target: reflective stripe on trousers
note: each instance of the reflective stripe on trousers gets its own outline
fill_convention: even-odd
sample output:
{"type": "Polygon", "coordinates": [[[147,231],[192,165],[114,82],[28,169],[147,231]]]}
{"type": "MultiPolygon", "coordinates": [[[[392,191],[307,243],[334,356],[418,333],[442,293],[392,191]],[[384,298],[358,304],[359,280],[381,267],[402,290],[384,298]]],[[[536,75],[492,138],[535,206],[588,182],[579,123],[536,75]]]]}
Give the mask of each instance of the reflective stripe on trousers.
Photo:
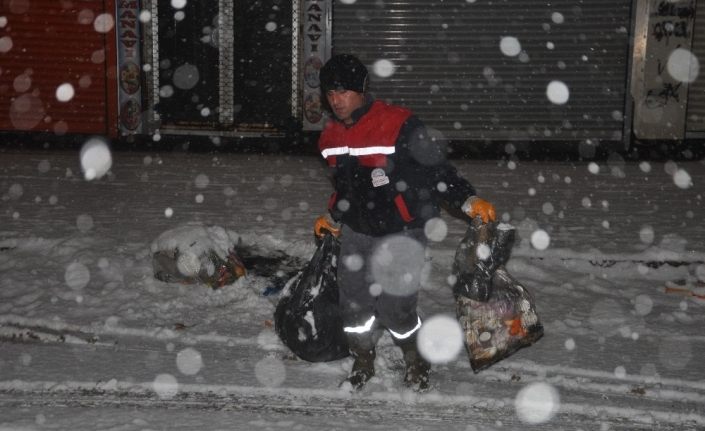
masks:
{"type": "Polygon", "coordinates": [[[375,316],[371,316],[363,325],[359,326],[349,326],[343,328],[344,332],[348,333],[352,333],[361,334],[370,332],[376,319],[375,316]]]}
{"type": "Polygon", "coordinates": [[[416,316],[418,317],[418,321],[415,327],[408,331],[404,333],[398,333],[390,329],[389,328],[389,332],[393,335],[392,336],[398,340],[403,340],[408,338],[412,336],[415,332],[419,330],[422,325],[422,321],[421,321],[420,317],[416,316]]]}
{"type": "MultiPolygon", "coordinates": [[[[344,327],[344,332],[349,333],[362,334],[370,332],[372,330],[374,323],[376,319],[375,316],[371,316],[363,325],[357,326],[352,326],[344,327]]],[[[394,338],[398,340],[402,340],[406,339],[410,337],[419,330],[422,325],[421,319],[417,315],[417,324],[410,330],[404,333],[399,333],[393,330],[388,329],[391,334],[394,338]]]]}

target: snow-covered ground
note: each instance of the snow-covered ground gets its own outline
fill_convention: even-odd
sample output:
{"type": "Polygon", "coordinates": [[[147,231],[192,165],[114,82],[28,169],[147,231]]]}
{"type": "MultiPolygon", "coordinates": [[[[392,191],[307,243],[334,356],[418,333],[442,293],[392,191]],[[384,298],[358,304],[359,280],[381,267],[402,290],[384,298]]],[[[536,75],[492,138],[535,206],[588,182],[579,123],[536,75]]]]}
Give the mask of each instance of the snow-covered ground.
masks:
{"type": "MultiPolygon", "coordinates": [[[[618,157],[593,162],[455,161],[457,167],[520,233],[507,269],[533,292],[546,335],[536,344],[475,375],[464,351],[449,363],[433,365],[432,391],[420,395],[403,389],[401,355],[386,336],[381,341],[377,375],[361,393],[351,394],[337,387],[351,366],[351,359],[316,365],[295,359],[277,339],[271,323],[276,296],[262,296],[272,278],[251,274],[217,291],[204,286],[162,283],[152,276],[151,245],[163,232],[186,225],[219,226],[266,256],[280,252],[304,262],[313,253],[312,222],[324,210],[330,190],[323,165],[314,157],[168,153],[113,153],[111,171],[99,179],[85,180],[78,152],[68,151],[0,152],[0,429],[171,430],[175,429],[302,430],[392,429],[511,430],[705,429],[705,298],[705,235],[703,193],[705,166],[701,161],[670,163],[626,162],[618,157]],[[542,230],[550,240],[547,248],[531,237],[542,230]]],[[[466,229],[463,222],[444,215],[448,232],[430,245],[431,274],[422,291],[420,305],[425,316],[454,313],[453,297],[446,281],[456,246],[466,229]]]]}

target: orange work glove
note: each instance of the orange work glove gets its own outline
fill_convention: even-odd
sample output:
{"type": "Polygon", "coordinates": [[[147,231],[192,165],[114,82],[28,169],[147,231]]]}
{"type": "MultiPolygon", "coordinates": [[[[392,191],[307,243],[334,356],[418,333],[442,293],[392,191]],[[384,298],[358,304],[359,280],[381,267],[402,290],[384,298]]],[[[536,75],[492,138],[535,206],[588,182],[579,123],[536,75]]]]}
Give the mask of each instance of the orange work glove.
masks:
{"type": "Polygon", "coordinates": [[[484,224],[496,220],[496,211],[494,206],[489,202],[475,196],[472,196],[466,200],[466,202],[462,205],[462,209],[470,218],[481,217],[484,224]]]}
{"type": "Polygon", "coordinates": [[[325,235],[326,231],[330,232],[333,236],[338,237],[340,234],[340,228],[334,226],[333,222],[327,215],[323,215],[318,217],[315,221],[314,226],[314,233],[317,238],[321,238],[325,235]]]}

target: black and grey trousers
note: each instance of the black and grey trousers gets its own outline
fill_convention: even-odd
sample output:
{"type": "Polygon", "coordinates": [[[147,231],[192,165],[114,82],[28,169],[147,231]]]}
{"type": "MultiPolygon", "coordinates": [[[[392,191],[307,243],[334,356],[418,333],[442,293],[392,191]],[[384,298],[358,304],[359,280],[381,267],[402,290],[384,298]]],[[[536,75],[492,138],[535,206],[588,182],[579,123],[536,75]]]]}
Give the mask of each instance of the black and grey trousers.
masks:
{"type": "Polygon", "coordinates": [[[354,338],[359,347],[370,349],[374,347],[382,329],[387,329],[396,341],[400,342],[413,336],[421,325],[421,320],[417,313],[417,303],[426,261],[426,239],[423,229],[412,229],[381,237],[375,237],[356,232],[343,224],[340,238],[341,246],[337,274],[339,290],[339,301],[345,333],[354,338]]]}

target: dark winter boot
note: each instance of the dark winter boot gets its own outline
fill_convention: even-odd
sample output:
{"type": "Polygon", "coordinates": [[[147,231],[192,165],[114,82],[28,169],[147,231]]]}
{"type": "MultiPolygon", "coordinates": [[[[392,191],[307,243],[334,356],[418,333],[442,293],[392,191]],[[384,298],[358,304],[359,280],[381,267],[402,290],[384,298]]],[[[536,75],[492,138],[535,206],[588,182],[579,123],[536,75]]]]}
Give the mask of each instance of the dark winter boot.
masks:
{"type": "Polygon", "coordinates": [[[354,390],[359,390],[375,375],[374,364],[376,353],[374,348],[370,349],[361,348],[358,346],[351,346],[351,353],[354,358],[354,362],[350,373],[344,382],[348,382],[354,390]]]}
{"type": "Polygon", "coordinates": [[[354,390],[359,390],[375,375],[374,364],[376,353],[375,348],[376,340],[374,331],[363,334],[347,334],[347,340],[350,352],[354,359],[353,365],[349,375],[343,383],[349,383],[354,390]]]}
{"type": "Polygon", "coordinates": [[[413,339],[407,340],[397,341],[397,343],[402,350],[406,367],[404,379],[405,384],[416,391],[426,391],[429,387],[430,364],[420,355],[417,348],[416,337],[411,338],[413,339]]]}

